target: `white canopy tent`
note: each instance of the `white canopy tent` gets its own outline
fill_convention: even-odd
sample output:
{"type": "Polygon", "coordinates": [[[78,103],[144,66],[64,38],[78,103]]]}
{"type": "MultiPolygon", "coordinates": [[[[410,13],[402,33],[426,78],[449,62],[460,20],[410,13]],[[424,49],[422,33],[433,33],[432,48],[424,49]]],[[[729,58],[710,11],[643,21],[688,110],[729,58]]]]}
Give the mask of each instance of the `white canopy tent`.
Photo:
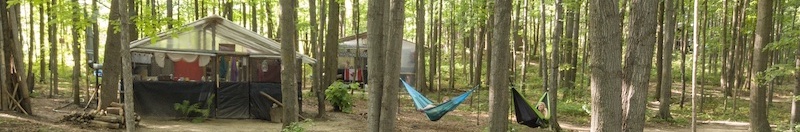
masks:
{"type": "MultiPolygon", "coordinates": [[[[158,34],[155,38],[145,38],[131,42],[130,46],[131,51],[148,52],[156,52],[203,55],[212,56],[216,56],[216,54],[225,54],[244,55],[252,57],[262,57],[279,58],[281,50],[280,43],[249,30],[219,16],[209,16],[170,31],[158,34]]],[[[295,55],[305,63],[316,64],[316,60],[305,55],[297,53],[295,55]]]]}

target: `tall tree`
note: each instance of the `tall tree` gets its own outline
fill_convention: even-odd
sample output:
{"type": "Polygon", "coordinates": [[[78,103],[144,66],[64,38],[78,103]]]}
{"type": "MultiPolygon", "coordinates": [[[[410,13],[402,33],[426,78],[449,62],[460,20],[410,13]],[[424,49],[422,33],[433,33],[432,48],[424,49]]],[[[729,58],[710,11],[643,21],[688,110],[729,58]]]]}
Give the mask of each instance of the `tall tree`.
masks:
{"type": "Polygon", "coordinates": [[[3,90],[4,95],[0,95],[0,97],[6,97],[4,98],[0,98],[0,100],[6,100],[4,105],[15,105],[10,108],[20,108],[15,110],[17,110],[29,115],[33,114],[31,110],[29,92],[26,79],[24,72],[26,71],[24,64],[20,31],[19,13],[20,11],[19,5],[8,6],[6,1],[0,1],[3,4],[0,4],[0,30],[5,33],[0,33],[0,46],[3,53],[1,57],[4,64],[2,72],[0,74],[4,74],[0,78],[3,79],[0,90],[3,90]],[[6,99],[11,99],[9,103],[6,99]]]}
{"type": "Polygon", "coordinates": [[[54,0],[52,0],[49,4],[48,12],[50,13],[48,16],[50,25],[49,26],[49,31],[50,35],[47,36],[49,36],[50,46],[50,55],[49,70],[51,74],[50,87],[50,97],[57,96],[58,94],[58,61],[57,57],[58,51],[58,42],[59,44],[57,37],[58,33],[57,22],[52,22],[57,20],[56,17],[57,17],[55,11],[53,10],[55,7],[58,1],[54,0]]]}
{"type": "MultiPolygon", "coordinates": [[[[800,122],[800,100],[796,99],[792,101],[791,116],[790,123],[791,121],[790,126],[793,126],[799,122],[800,122]]],[[[799,48],[795,50],[796,55],[795,56],[796,69],[800,69],[800,48],[799,48]]],[[[795,85],[795,87],[792,94],[795,98],[799,96],[800,96],[800,85],[795,85]]],[[[796,82],[800,82],[800,75],[796,72],[795,76],[796,82]]],[[[797,43],[797,46],[800,47],[800,43],[797,43]]],[[[795,18],[796,16],[798,14],[795,14],[795,18]]]]}
{"type": "Polygon", "coordinates": [[[548,110],[550,117],[550,126],[553,131],[561,131],[557,121],[557,106],[558,92],[560,76],[559,67],[561,63],[560,53],[559,48],[562,42],[561,38],[563,33],[563,25],[564,13],[562,4],[562,0],[555,0],[554,6],[556,10],[555,17],[554,21],[555,25],[553,36],[551,56],[552,57],[551,70],[550,86],[548,91],[549,95],[549,106],[548,110]]]}
{"type": "Polygon", "coordinates": [[[770,51],[762,49],[772,42],[771,34],[773,30],[773,4],[772,0],[759,0],[757,6],[757,17],[755,37],[752,60],[752,75],[750,76],[752,81],[750,95],[750,130],[758,132],[767,132],[771,131],[768,120],[766,100],[766,87],[767,81],[764,79],[762,74],[766,74],[766,66],[769,57],[770,51]]]}
{"type": "Polygon", "coordinates": [[[34,18],[34,14],[33,12],[35,7],[34,2],[29,2],[28,14],[29,14],[28,22],[29,47],[27,53],[27,61],[28,59],[27,66],[27,70],[26,75],[28,78],[26,84],[32,88],[29,89],[31,93],[32,93],[35,80],[34,78],[33,67],[34,62],[33,55],[34,57],[35,43],[34,18]]]}
{"type": "MultiPolygon", "coordinates": [[[[102,85],[100,91],[100,96],[98,106],[98,110],[104,110],[111,102],[115,102],[119,85],[121,70],[122,66],[121,62],[121,58],[113,56],[121,56],[121,46],[120,31],[114,30],[107,30],[106,41],[105,47],[104,56],[110,56],[112,57],[104,57],[103,68],[103,74],[102,85]]],[[[113,21],[120,21],[120,4],[119,0],[112,0],[111,5],[109,17],[109,25],[113,25],[116,23],[113,21]]],[[[122,28],[114,26],[110,28],[122,28]]]]}
{"type": "Polygon", "coordinates": [[[656,33],[656,59],[655,57],[656,65],[656,84],[655,93],[656,93],[654,97],[656,100],[660,100],[661,86],[661,82],[663,81],[661,77],[663,73],[662,74],[663,65],[662,61],[663,57],[663,52],[664,36],[663,28],[664,30],[664,14],[665,16],[664,9],[664,2],[663,0],[659,0],[658,7],[658,18],[657,23],[658,27],[656,33]]]}
{"type": "Polygon", "coordinates": [[[653,50],[653,46],[656,41],[655,37],[656,29],[656,8],[650,8],[657,6],[659,0],[631,0],[630,15],[628,26],[630,29],[628,30],[626,43],[627,43],[623,72],[622,85],[622,97],[623,131],[644,131],[645,114],[647,101],[648,84],[652,66],[653,50]]]}
{"type": "Polygon", "coordinates": [[[509,104],[508,100],[509,86],[509,75],[509,60],[510,55],[509,40],[511,16],[511,0],[495,0],[494,7],[493,35],[492,39],[491,62],[495,62],[490,67],[489,73],[491,77],[489,83],[490,83],[489,98],[489,124],[489,131],[500,132],[508,130],[508,120],[509,104]]]}
{"type": "MultiPolygon", "coordinates": [[[[251,12],[250,12],[252,16],[251,19],[251,31],[256,32],[258,32],[259,27],[258,26],[257,19],[258,21],[258,4],[257,2],[249,1],[251,8],[251,12]]],[[[315,11],[312,9],[310,9],[310,13],[315,11]]],[[[310,0],[309,2],[313,1],[314,0],[310,0]]]]}
{"type": "Polygon", "coordinates": [[[425,89],[426,84],[425,79],[425,46],[424,48],[425,40],[425,5],[424,7],[425,0],[416,0],[416,34],[415,41],[416,45],[415,48],[416,60],[417,64],[415,70],[416,68],[416,77],[415,81],[416,81],[415,85],[419,91],[420,90],[425,89]]]}
{"type": "Polygon", "coordinates": [[[380,131],[380,123],[382,103],[381,104],[383,94],[381,86],[383,86],[384,69],[385,61],[384,56],[385,52],[383,43],[385,43],[385,33],[384,28],[386,12],[386,5],[390,1],[386,0],[368,0],[367,28],[368,34],[367,38],[370,45],[370,49],[368,52],[368,73],[370,73],[368,81],[371,86],[368,88],[369,96],[368,127],[367,131],[374,132],[380,131]]]}
{"type": "Polygon", "coordinates": [[[405,0],[391,0],[390,12],[387,24],[389,25],[387,36],[387,45],[385,48],[385,71],[384,78],[382,103],[381,107],[382,107],[380,118],[381,122],[380,126],[380,130],[386,132],[390,132],[395,130],[396,126],[395,127],[397,109],[398,105],[397,96],[399,88],[398,87],[400,75],[400,69],[399,65],[395,65],[401,63],[400,59],[403,40],[404,19],[405,17],[404,11],[405,0]]]}
{"type": "Polygon", "coordinates": [[[318,61],[313,66],[313,71],[312,86],[316,95],[318,103],[318,112],[317,117],[320,118],[324,117],[326,112],[325,105],[325,98],[324,87],[321,82],[322,70],[322,59],[320,59],[322,48],[322,43],[318,42],[317,38],[318,38],[317,30],[318,28],[317,23],[316,0],[309,0],[310,26],[311,26],[310,33],[310,42],[313,47],[312,50],[314,51],[313,55],[318,61]]]}
{"type": "Polygon", "coordinates": [[[722,44],[721,42],[722,51],[720,52],[721,56],[721,63],[720,78],[720,85],[723,89],[724,97],[728,98],[728,96],[732,95],[731,90],[731,89],[727,84],[727,74],[728,74],[727,70],[724,70],[731,64],[727,63],[728,61],[728,49],[729,49],[727,45],[731,45],[728,42],[728,38],[729,32],[727,31],[728,29],[728,10],[729,0],[723,0],[724,5],[723,3],[722,26],[722,44]]]}
{"type": "Polygon", "coordinates": [[[676,22],[674,0],[664,0],[664,19],[665,17],[662,33],[664,34],[662,52],[662,68],[662,75],[658,78],[661,78],[661,84],[660,103],[658,111],[657,118],[666,119],[671,119],[670,110],[671,96],[672,78],[672,58],[673,46],[675,42],[674,38],[675,36],[675,20],[676,22]]]}
{"type": "Polygon", "coordinates": [[[544,88],[549,88],[548,85],[549,81],[547,81],[548,79],[547,62],[549,61],[545,58],[547,58],[546,49],[547,42],[546,23],[546,9],[545,7],[546,5],[544,0],[542,0],[540,4],[540,25],[539,33],[540,37],[539,38],[539,42],[541,46],[540,51],[541,49],[540,62],[540,73],[544,81],[542,83],[544,88]]]}
{"type": "Polygon", "coordinates": [[[692,54],[693,57],[692,62],[691,89],[692,90],[691,95],[692,112],[691,117],[691,131],[695,132],[697,131],[696,126],[696,107],[697,109],[696,103],[697,99],[696,101],[697,94],[696,96],[697,74],[697,69],[698,55],[699,51],[698,48],[700,43],[700,39],[698,39],[699,33],[699,26],[700,26],[698,22],[699,14],[698,15],[699,0],[692,0],[694,1],[693,5],[693,19],[692,25],[693,29],[692,38],[693,42],[692,47],[693,47],[692,54]]]}
{"type": "Polygon", "coordinates": [[[621,98],[622,76],[618,73],[622,73],[621,64],[622,39],[621,16],[618,11],[618,0],[589,0],[589,33],[590,45],[591,89],[592,104],[591,119],[591,126],[590,130],[601,132],[615,132],[622,131],[622,116],[621,98]]]}
{"type": "Polygon", "coordinates": [[[326,41],[326,45],[324,49],[325,57],[324,72],[326,76],[323,81],[327,84],[322,86],[327,86],[336,81],[337,77],[336,78],[338,66],[338,46],[339,30],[340,28],[335,25],[339,25],[340,21],[339,13],[339,8],[340,4],[336,1],[328,1],[329,10],[327,15],[329,19],[328,22],[327,33],[325,41],[326,41]]]}
{"type": "Polygon", "coordinates": [[[80,59],[81,57],[79,37],[80,39],[80,30],[82,30],[82,26],[80,26],[81,16],[81,12],[78,0],[72,0],[71,7],[72,5],[73,20],[72,18],[73,24],[71,28],[73,37],[72,40],[73,42],[72,47],[73,53],[72,51],[74,65],[72,70],[72,86],[73,90],[72,92],[73,104],[79,105],[81,100],[80,97],[80,89],[81,65],[80,59]]]}
{"type": "MultiPolygon", "coordinates": [[[[5,24],[7,19],[0,19],[0,51],[2,51],[0,54],[0,110],[7,110],[10,102],[10,94],[8,89],[7,78],[7,68],[5,59],[7,55],[5,51],[5,43],[8,43],[6,39],[5,38],[6,31],[5,30],[5,24]]],[[[7,14],[5,10],[6,10],[5,1],[0,1],[0,17],[4,16],[4,14],[7,14]]]]}
{"type": "Polygon", "coordinates": [[[45,26],[46,28],[45,21],[46,21],[44,15],[46,6],[45,2],[41,2],[39,5],[39,55],[39,75],[40,77],[39,82],[42,83],[46,83],[45,80],[46,76],[45,71],[47,63],[45,57],[45,26]]]}
{"type": "Polygon", "coordinates": [[[280,0],[280,5],[282,14],[280,16],[280,20],[281,56],[281,83],[281,87],[285,87],[282,90],[282,100],[285,105],[283,117],[283,128],[287,128],[292,122],[297,122],[298,118],[297,114],[298,112],[298,99],[297,82],[297,73],[298,64],[296,60],[296,49],[297,43],[296,39],[297,29],[296,30],[297,13],[296,8],[297,4],[297,0],[280,0]]]}
{"type": "MultiPolygon", "coordinates": [[[[131,132],[135,131],[136,126],[134,114],[134,98],[132,81],[131,56],[128,45],[130,42],[131,35],[129,35],[133,29],[129,21],[129,7],[133,8],[134,4],[130,4],[127,0],[119,0],[119,10],[120,38],[119,40],[121,61],[121,65],[122,75],[122,83],[124,90],[124,98],[125,126],[127,132],[131,132]]],[[[114,56],[109,58],[115,58],[114,56]]]]}

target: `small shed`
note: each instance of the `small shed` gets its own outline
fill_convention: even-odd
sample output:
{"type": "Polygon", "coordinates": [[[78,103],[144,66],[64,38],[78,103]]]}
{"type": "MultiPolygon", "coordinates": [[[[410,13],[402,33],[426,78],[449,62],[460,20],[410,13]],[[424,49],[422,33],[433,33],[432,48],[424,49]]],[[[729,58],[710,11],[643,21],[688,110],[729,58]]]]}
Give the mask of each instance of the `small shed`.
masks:
{"type": "MultiPolygon", "coordinates": [[[[131,42],[130,46],[132,55],[136,112],[144,116],[174,117],[185,116],[174,109],[174,104],[188,101],[192,104],[200,104],[202,109],[208,109],[212,118],[247,118],[270,119],[268,112],[274,103],[259,93],[263,92],[277,99],[281,99],[281,83],[280,74],[281,61],[280,57],[281,49],[280,43],[249,30],[219,16],[209,16],[150,38],[145,38],[131,42]]],[[[315,60],[303,54],[295,53],[297,57],[297,68],[304,63],[315,63],[315,60]]],[[[302,84],[300,70],[297,75],[298,84],[302,84]]]]}
{"type": "MultiPolygon", "coordinates": [[[[342,74],[342,79],[348,81],[364,81],[366,78],[367,57],[368,58],[367,52],[369,49],[368,36],[366,32],[364,32],[357,35],[349,36],[340,39],[339,50],[339,73],[342,74]]],[[[417,63],[415,48],[416,44],[410,41],[403,39],[401,54],[400,73],[402,78],[411,81],[414,79],[415,71],[415,66],[417,63]]]]}

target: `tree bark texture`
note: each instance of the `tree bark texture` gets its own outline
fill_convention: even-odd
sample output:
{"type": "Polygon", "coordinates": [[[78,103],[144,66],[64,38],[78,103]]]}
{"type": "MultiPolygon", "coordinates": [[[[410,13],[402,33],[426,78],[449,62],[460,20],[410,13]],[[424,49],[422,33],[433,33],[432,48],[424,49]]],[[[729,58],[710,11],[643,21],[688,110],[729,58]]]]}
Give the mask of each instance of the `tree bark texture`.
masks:
{"type": "Polygon", "coordinates": [[[405,0],[391,0],[389,20],[387,24],[391,26],[388,28],[387,45],[385,48],[385,68],[383,92],[380,120],[381,120],[380,129],[383,132],[390,132],[395,131],[396,127],[395,123],[397,119],[396,116],[398,109],[398,87],[400,75],[400,69],[399,65],[395,65],[401,63],[400,59],[403,40],[404,18],[405,18],[404,11],[405,0]]]}
{"type": "MultiPolygon", "coordinates": [[[[81,100],[80,99],[80,88],[81,66],[81,59],[80,44],[79,40],[80,36],[79,31],[83,29],[79,26],[80,25],[75,24],[72,27],[73,42],[72,47],[73,53],[72,51],[74,65],[72,70],[72,89],[73,87],[72,96],[73,101],[72,103],[76,104],[80,104],[81,100]]],[[[78,6],[73,6],[72,11],[73,9],[73,21],[76,22],[80,21],[78,16],[80,16],[80,9],[78,9],[78,6]]],[[[78,0],[72,0],[73,3],[78,4],[78,0]]]]}
{"type": "Polygon", "coordinates": [[[672,78],[672,58],[673,46],[675,43],[675,20],[676,22],[675,13],[675,8],[673,0],[665,0],[664,7],[665,7],[664,16],[664,27],[662,33],[664,34],[662,52],[662,75],[660,76],[661,80],[661,91],[660,103],[657,115],[656,116],[657,118],[666,119],[671,119],[670,110],[671,96],[672,78]]]}
{"type": "Polygon", "coordinates": [[[426,85],[425,72],[425,46],[424,48],[425,40],[425,11],[424,0],[416,0],[416,35],[415,40],[416,45],[415,47],[416,51],[415,53],[417,58],[416,62],[416,77],[415,81],[416,81],[415,87],[419,90],[425,89],[426,85]]]}
{"type": "Polygon", "coordinates": [[[647,102],[648,85],[652,63],[654,43],[656,42],[655,36],[656,30],[656,8],[650,8],[657,6],[658,0],[632,0],[631,3],[630,19],[628,25],[627,44],[623,71],[622,90],[622,94],[623,130],[636,132],[639,131],[644,131],[645,114],[647,102]]]}
{"type": "Polygon", "coordinates": [[[661,87],[662,77],[661,79],[663,68],[663,62],[662,64],[663,55],[664,49],[663,51],[664,39],[664,25],[665,27],[664,20],[664,14],[665,16],[664,9],[664,1],[659,0],[658,7],[658,14],[657,18],[658,24],[657,22],[658,27],[656,33],[656,53],[655,51],[656,57],[655,56],[656,66],[656,80],[655,97],[654,95],[655,100],[660,100],[661,87]]]}
{"type": "Polygon", "coordinates": [[[299,66],[296,60],[297,32],[296,26],[297,14],[296,7],[297,0],[280,0],[280,4],[282,15],[281,14],[279,23],[281,27],[280,29],[281,47],[281,74],[282,100],[284,104],[283,124],[283,128],[287,127],[292,123],[298,121],[298,104],[297,77],[297,69],[299,66]]]}
{"type": "Polygon", "coordinates": [[[339,13],[339,3],[335,1],[328,1],[329,11],[327,15],[329,17],[327,30],[325,52],[325,67],[324,71],[325,71],[326,78],[324,78],[323,82],[328,82],[326,86],[331,85],[337,78],[338,60],[339,41],[338,43],[339,33],[339,27],[334,25],[339,25],[340,21],[339,13]]]}
{"type": "Polygon", "coordinates": [[[563,33],[563,29],[564,23],[563,21],[564,17],[564,13],[562,4],[562,0],[555,0],[555,7],[556,11],[554,20],[555,26],[553,36],[551,56],[552,61],[550,69],[551,71],[550,85],[548,93],[553,96],[549,96],[549,106],[548,110],[550,117],[550,126],[551,130],[556,131],[561,131],[557,121],[557,112],[558,96],[559,81],[561,78],[559,69],[561,62],[560,52],[559,48],[562,42],[561,38],[563,33]]]}
{"type": "Polygon", "coordinates": [[[589,6],[589,26],[590,52],[591,82],[591,98],[592,96],[591,126],[590,130],[600,132],[617,132],[622,131],[622,113],[621,96],[622,79],[621,58],[622,46],[621,48],[622,39],[621,16],[618,11],[618,1],[614,0],[590,0],[589,6]]]}
{"type": "Polygon", "coordinates": [[[0,72],[0,78],[4,81],[0,81],[0,85],[2,92],[0,96],[0,100],[3,100],[0,109],[4,109],[8,106],[14,110],[21,111],[26,114],[32,115],[28,86],[27,85],[24,62],[23,58],[22,45],[20,36],[19,19],[19,5],[10,6],[10,8],[7,8],[6,1],[2,0],[0,6],[3,9],[0,9],[0,33],[0,46],[0,51],[5,52],[0,55],[3,59],[2,66],[0,72]],[[19,105],[17,105],[14,101],[19,101],[19,105]]]}
{"type": "Polygon", "coordinates": [[[48,15],[49,21],[49,40],[51,45],[50,46],[49,68],[51,78],[50,83],[50,97],[57,96],[58,92],[58,64],[57,66],[58,60],[57,53],[58,41],[56,37],[57,37],[57,22],[52,22],[57,20],[56,19],[56,15],[53,11],[54,6],[57,2],[56,0],[52,0],[50,4],[49,2],[50,8],[49,6],[48,11],[50,14],[48,15]]]}
{"type": "Polygon", "coordinates": [[[131,60],[131,56],[128,45],[130,43],[130,39],[129,32],[131,29],[129,25],[128,7],[133,6],[128,4],[127,0],[118,0],[119,7],[120,17],[119,21],[121,26],[120,34],[119,47],[121,59],[122,67],[122,79],[124,91],[124,102],[125,118],[125,127],[127,132],[131,132],[135,131],[136,126],[134,114],[134,101],[132,79],[131,60]]]}
{"type": "MultiPolygon", "coordinates": [[[[120,53],[121,47],[120,32],[116,32],[113,30],[107,30],[107,36],[104,56],[105,56],[103,64],[103,74],[102,85],[100,91],[100,96],[98,106],[98,110],[104,110],[112,102],[116,102],[117,93],[118,93],[120,77],[121,67],[121,58],[112,56],[119,56],[122,54],[120,53]]],[[[109,25],[113,25],[114,21],[119,21],[120,13],[119,8],[120,4],[119,0],[112,0],[111,7],[111,13],[109,15],[109,25]]]]}
{"type": "Polygon", "coordinates": [[[325,97],[325,93],[324,93],[326,86],[321,85],[322,69],[323,62],[321,58],[322,54],[321,50],[323,46],[318,40],[318,35],[317,31],[318,27],[317,23],[316,0],[309,0],[308,3],[309,3],[310,25],[311,26],[310,31],[310,42],[313,48],[312,47],[313,52],[313,56],[317,59],[317,63],[313,64],[312,86],[315,94],[317,98],[318,107],[317,111],[318,111],[317,117],[320,118],[324,117],[326,114],[325,97]]]}
{"type": "Polygon", "coordinates": [[[495,62],[491,66],[489,73],[491,77],[490,83],[489,100],[489,124],[489,131],[498,132],[502,132],[508,130],[508,120],[509,104],[508,100],[509,86],[509,78],[508,64],[510,55],[509,40],[511,16],[511,0],[495,0],[494,11],[493,31],[491,57],[491,62],[495,62]]]}
{"type": "Polygon", "coordinates": [[[771,131],[768,120],[766,96],[766,90],[768,82],[763,77],[767,68],[766,65],[769,59],[770,50],[763,50],[772,40],[771,34],[773,30],[773,4],[772,0],[759,0],[757,4],[757,17],[755,39],[753,50],[752,63],[751,79],[750,102],[750,130],[757,132],[767,132],[771,131]]]}
{"type": "MultiPolygon", "coordinates": [[[[790,126],[793,126],[799,122],[800,122],[800,100],[797,100],[796,97],[800,96],[800,85],[795,85],[794,91],[793,92],[794,100],[792,100],[791,117],[790,121],[792,125],[790,126]]],[[[795,56],[795,60],[796,68],[800,70],[800,49],[796,49],[795,51],[796,55],[795,56]]],[[[800,82],[800,74],[795,74],[795,78],[796,82],[800,82]]],[[[798,42],[797,45],[800,46],[800,42],[798,42]]]]}
{"type": "Polygon", "coordinates": [[[369,85],[368,90],[370,97],[369,96],[368,126],[367,131],[374,132],[378,132],[380,129],[381,103],[383,95],[382,91],[384,72],[384,65],[385,61],[384,57],[385,51],[384,52],[385,35],[384,26],[385,22],[384,17],[389,15],[387,15],[385,3],[390,2],[387,0],[369,0],[368,5],[368,9],[374,9],[372,10],[368,10],[367,18],[368,18],[367,24],[368,36],[368,44],[370,44],[370,49],[368,52],[368,71],[370,74],[368,77],[369,85]]]}

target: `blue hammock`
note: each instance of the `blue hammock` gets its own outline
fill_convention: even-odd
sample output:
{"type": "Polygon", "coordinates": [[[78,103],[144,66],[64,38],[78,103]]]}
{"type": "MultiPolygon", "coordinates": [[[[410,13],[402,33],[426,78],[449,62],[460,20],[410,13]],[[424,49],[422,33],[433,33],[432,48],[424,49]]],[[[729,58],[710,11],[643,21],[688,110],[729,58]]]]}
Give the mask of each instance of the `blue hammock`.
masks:
{"type": "MultiPolygon", "coordinates": [[[[453,110],[465,100],[469,96],[473,93],[474,90],[478,88],[478,86],[476,86],[464,93],[443,103],[436,105],[435,107],[424,110],[424,112],[430,121],[437,121],[443,117],[447,113],[453,110]]],[[[401,81],[412,98],[415,104],[417,110],[422,110],[427,106],[433,103],[423,95],[417,91],[411,86],[401,79],[401,81]]]]}

